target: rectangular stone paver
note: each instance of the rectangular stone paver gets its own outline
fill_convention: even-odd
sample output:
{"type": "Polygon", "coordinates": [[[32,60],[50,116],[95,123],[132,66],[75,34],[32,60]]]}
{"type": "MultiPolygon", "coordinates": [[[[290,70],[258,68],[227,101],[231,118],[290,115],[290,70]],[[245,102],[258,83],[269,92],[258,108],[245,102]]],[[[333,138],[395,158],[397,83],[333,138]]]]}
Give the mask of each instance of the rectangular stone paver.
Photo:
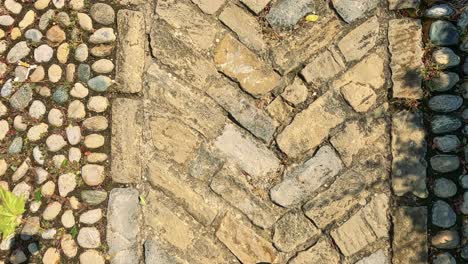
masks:
{"type": "Polygon", "coordinates": [[[146,38],[145,31],[145,21],[143,13],[137,11],[125,10],[120,10],[117,15],[118,35],[119,41],[116,56],[116,80],[117,84],[115,88],[117,91],[127,93],[137,93],[142,90],[143,74],[145,62],[145,42],[146,38]]]}
{"type": "Polygon", "coordinates": [[[263,50],[266,46],[265,42],[264,42],[262,33],[262,29],[256,18],[249,13],[238,6],[232,3],[230,3],[223,11],[220,15],[219,18],[222,22],[237,34],[241,42],[242,42],[250,48],[259,51],[263,50]]]}
{"type": "Polygon", "coordinates": [[[106,241],[109,247],[110,262],[113,264],[129,264],[137,262],[141,254],[141,248],[138,239],[140,235],[141,216],[141,211],[139,201],[139,194],[138,190],[131,188],[115,188],[110,193],[107,214],[107,236],[106,241]]]}
{"type": "Polygon", "coordinates": [[[408,263],[421,264],[428,263],[427,213],[427,207],[409,207],[403,206],[395,210],[393,219],[394,219],[393,259],[392,263],[397,264],[404,264],[408,263]]]}
{"type": "Polygon", "coordinates": [[[338,43],[338,47],[348,62],[361,59],[367,52],[375,46],[378,36],[380,27],[379,22],[377,17],[373,16],[368,20],[363,23],[357,27],[341,39],[338,43]]]}
{"type": "Polygon", "coordinates": [[[158,153],[182,165],[191,160],[196,150],[202,144],[202,137],[193,129],[174,117],[158,116],[152,118],[149,122],[151,133],[152,142],[158,153]]]}
{"type": "Polygon", "coordinates": [[[216,82],[207,89],[207,94],[213,98],[218,104],[231,114],[234,119],[242,125],[245,129],[249,130],[252,134],[266,142],[270,142],[272,139],[278,125],[265,111],[257,107],[254,99],[242,92],[239,88],[234,86],[227,82],[216,82]]]}
{"type": "Polygon", "coordinates": [[[304,163],[304,164],[287,171],[283,181],[271,189],[271,199],[282,206],[289,207],[305,200],[326,182],[336,176],[340,172],[343,167],[341,160],[335,152],[330,146],[325,146],[320,148],[316,155],[304,163]]]}
{"type": "Polygon", "coordinates": [[[225,2],[225,0],[192,0],[202,11],[208,14],[212,14],[216,13],[219,9],[225,2]]]}
{"type": "Polygon", "coordinates": [[[169,112],[175,116],[183,116],[185,123],[204,135],[207,139],[212,139],[218,136],[224,127],[227,118],[225,117],[221,108],[217,106],[216,102],[202,92],[192,88],[189,84],[177,79],[171,74],[156,64],[151,64],[147,72],[148,87],[146,91],[147,95],[146,99],[150,99],[154,104],[150,105],[148,111],[161,116],[167,115],[169,112]]]}
{"type": "Polygon", "coordinates": [[[112,110],[112,126],[111,149],[112,159],[111,170],[112,180],[118,183],[138,183],[141,178],[141,154],[142,150],[141,146],[142,142],[142,131],[143,117],[141,100],[133,99],[118,98],[113,101],[112,110]]]}
{"type": "Polygon", "coordinates": [[[322,238],[322,239],[318,241],[315,245],[305,251],[297,253],[297,256],[292,259],[288,264],[310,264],[314,263],[339,264],[340,262],[340,257],[339,253],[335,250],[333,246],[326,238],[322,238]]]}
{"type": "Polygon", "coordinates": [[[397,98],[414,99],[420,99],[424,96],[421,87],[422,78],[420,73],[423,67],[422,59],[423,57],[422,30],[421,21],[414,19],[405,18],[403,19],[394,19],[389,21],[389,28],[388,32],[389,48],[391,55],[391,61],[390,65],[392,73],[393,89],[393,97],[397,98]]]}
{"type": "Polygon", "coordinates": [[[395,195],[402,196],[409,192],[420,198],[426,198],[428,194],[426,186],[426,177],[427,163],[425,160],[427,145],[425,139],[425,134],[424,130],[423,117],[422,113],[412,113],[404,111],[393,116],[392,137],[392,153],[393,157],[392,170],[392,185],[395,195]]]}
{"type": "Polygon", "coordinates": [[[147,177],[152,184],[160,188],[173,197],[179,200],[182,205],[197,221],[206,226],[210,225],[218,214],[217,210],[206,203],[204,199],[191,188],[190,184],[181,180],[177,172],[171,170],[169,164],[160,159],[156,159],[148,164],[148,173],[147,177]]]}
{"type": "Polygon", "coordinates": [[[218,73],[214,65],[199,53],[176,37],[175,31],[168,25],[157,20],[156,19],[151,28],[150,38],[151,50],[153,55],[161,64],[166,66],[175,74],[182,78],[186,82],[200,90],[204,90],[211,78],[218,76],[218,73]]]}
{"type": "Polygon", "coordinates": [[[241,0],[241,2],[245,4],[247,6],[253,11],[257,14],[261,12],[267,5],[271,0],[241,0]]]}
{"type": "Polygon", "coordinates": [[[350,256],[358,252],[379,239],[384,238],[388,238],[389,222],[387,215],[389,199],[386,194],[377,194],[370,203],[360,210],[341,226],[331,232],[331,235],[341,251],[346,256],[350,256]]]}
{"type": "Polygon", "coordinates": [[[254,224],[264,228],[270,228],[275,222],[279,216],[277,211],[273,209],[272,203],[269,204],[257,197],[249,191],[244,180],[244,181],[238,178],[246,178],[239,170],[229,170],[225,168],[217,174],[213,179],[210,186],[212,190],[218,194],[234,207],[238,209],[246,215],[254,224]]]}
{"type": "Polygon", "coordinates": [[[389,150],[390,140],[387,131],[387,125],[385,119],[378,119],[374,120],[370,118],[366,118],[365,120],[354,120],[349,122],[335,135],[330,140],[335,149],[337,150],[346,166],[351,166],[353,162],[363,160],[359,154],[364,153],[364,156],[369,162],[370,158],[370,154],[380,154],[385,155],[389,150]]]}
{"type": "Polygon", "coordinates": [[[242,133],[239,128],[232,124],[227,124],[222,135],[217,138],[214,144],[228,159],[239,166],[243,170],[254,178],[259,179],[263,179],[271,174],[275,174],[280,168],[280,162],[273,152],[269,150],[266,146],[247,135],[242,133]]]}
{"type": "Polygon", "coordinates": [[[211,235],[199,223],[194,220],[170,199],[160,192],[151,190],[146,198],[146,205],[144,209],[145,224],[152,228],[153,233],[152,238],[164,244],[166,252],[184,261],[181,263],[189,263],[204,264],[209,263],[224,264],[239,263],[231,253],[220,243],[213,240],[211,235]]]}
{"type": "Polygon", "coordinates": [[[277,68],[282,74],[287,73],[305,63],[310,58],[323,48],[330,46],[334,39],[340,36],[339,32],[343,29],[340,20],[333,15],[325,15],[317,22],[309,24],[297,30],[289,37],[283,40],[277,45],[272,48],[272,52],[273,60],[277,68]]]}
{"type": "Polygon", "coordinates": [[[156,12],[160,19],[165,21],[177,31],[183,32],[183,36],[182,41],[199,51],[205,51],[210,50],[213,46],[215,41],[216,35],[223,31],[223,29],[219,22],[213,18],[198,11],[196,7],[188,0],[162,0],[157,1],[156,12]]]}
{"type": "Polygon", "coordinates": [[[367,178],[359,173],[352,170],[350,170],[338,176],[337,180],[325,191],[319,194],[305,204],[304,209],[305,213],[318,227],[323,228],[330,224],[343,218],[352,209],[357,206],[363,199],[367,198],[370,194],[366,187],[372,184],[373,180],[367,178]]]}
{"type": "Polygon", "coordinates": [[[280,77],[274,70],[251,51],[232,36],[227,34],[221,41],[215,50],[214,57],[214,61],[217,67],[225,74],[239,82],[241,87],[246,91],[254,96],[259,96],[268,93],[280,84],[280,77]]]}
{"type": "Polygon", "coordinates": [[[315,101],[305,110],[298,114],[296,116],[289,126],[287,126],[277,138],[277,142],[280,149],[290,157],[295,158],[299,157],[307,152],[312,150],[318,146],[323,140],[329,136],[329,132],[344,121],[347,116],[344,103],[340,100],[340,96],[334,91],[330,90],[315,101]]]}
{"type": "Polygon", "coordinates": [[[321,53],[310,62],[301,72],[302,76],[303,76],[307,83],[311,83],[318,84],[323,81],[327,81],[329,79],[333,77],[345,68],[345,66],[341,58],[334,56],[330,51],[326,50],[321,53]]]}
{"type": "Polygon", "coordinates": [[[242,263],[259,263],[264,262],[269,263],[273,263],[277,257],[277,253],[272,244],[262,237],[255,233],[255,231],[234,218],[228,213],[223,219],[219,227],[216,232],[216,236],[233,252],[242,263]]]}

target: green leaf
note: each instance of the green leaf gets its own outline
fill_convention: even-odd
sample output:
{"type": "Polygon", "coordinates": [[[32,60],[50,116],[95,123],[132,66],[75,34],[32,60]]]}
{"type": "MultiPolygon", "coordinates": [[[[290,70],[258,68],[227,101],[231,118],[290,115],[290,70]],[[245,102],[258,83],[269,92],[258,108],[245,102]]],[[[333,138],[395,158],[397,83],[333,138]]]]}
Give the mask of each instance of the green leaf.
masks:
{"type": "Polygon", "coordinates": [[[18,197],[12,193],[1,188],[0,189],[0,199],[1,203],[0,208],[0,231],[2,234],[4,239],[13,233],[19,224],[18,217],[22,215],[25,211],[25,201],[23,197],[18,197]]]}
{"type": "Polygon", "coordinates": [[[70,231],[70,236],[71,234],[72,238],[76,238],[78,234],[78,229],[76,225],[72,227],[70,231]]]}
{"type": "Polygon", "coordinates": [[[10,212],[16,216],[18,216],[24,213],[25,211],[25,201],[23,197],[18,197],[11,192],[7,191],[2,188],[0,188],[0,199],[2,203],[3,206],[10,212]]]}
{"type": "Polygon", "coordinates": [[[68,160],[66,159],[65,158],[62,162],[61,167],[66,167],[68,163],[68,160]]]}
{"type": "Polygon", "coordinates": [[[40,202],[42,198],[42,194],[40,189],[38,189],[35,193],[35,200],[36,202],[40,202]]]}

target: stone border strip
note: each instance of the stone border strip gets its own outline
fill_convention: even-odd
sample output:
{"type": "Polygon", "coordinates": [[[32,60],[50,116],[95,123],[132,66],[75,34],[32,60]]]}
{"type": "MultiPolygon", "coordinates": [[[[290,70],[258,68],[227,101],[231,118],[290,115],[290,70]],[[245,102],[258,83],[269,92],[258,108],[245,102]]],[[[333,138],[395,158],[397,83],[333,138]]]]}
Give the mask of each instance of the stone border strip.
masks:
{"type": "MultiPolygon", "coordinates": [[[[427,222],[427,206],[417,206],[429,196],[426,184],[426,177],[427,163],[425,159],[427,147],[423,116],[421,112],[411,109],[395,113],[392,117],[392,188],[395,196],[394,207],[392,214],[393,220],[392,262],[396,264],[411,263],[428,263],[427,222]]],[[[393,99],[402,103],[400,105],[409,105],[417,103],[423,97],[422,80],[420,73],[423,68],[422,58],[424,53],[422,42],[422,27],[420,19],[406,18],[394,18],[389,21],[388,37],[391,56],[390,68],[392,73],[393,91],[393,99]]],[[[389,0],[389,10],[415,9],[419,8],[419,1],[389,0]]]]}
{"type": "MultiPolygon", "coordinates": [[[[141,204],[145,202],[140,200],[140,192],[135,188],[141,181],[141,167],[142,161],[140,156],[142,143],[142,101],[140,97],[143,85],[143,75],[145,64],[145,53],[146,41],[145,22],[144,3],[138,0],[120,0],[120,5],[125,5],[126,9],[121,9],[117,14],[117,22],[118,40],[116,54],[116,88],[117,96],[112,102],[111,175],[114,183],[127,185],[123,188],[114,188],[110,193],[108,208],[107,242],[109,247],[110,263],[127,264],[139,263],[144,259],[144,255],[142,242],[143,230],[141,230],[143,215],[141,204]],[[122,112],[128,113],[124,116],[132,116],[132,119],[122,119],[123,115],[118,115],[122,112]]],[[[148,241],[144,247],[146,252],[150,252],[153,260],[149,259],[145,263],[158,263],[164,257],[157,253],[157,241],[148,241]]]]}

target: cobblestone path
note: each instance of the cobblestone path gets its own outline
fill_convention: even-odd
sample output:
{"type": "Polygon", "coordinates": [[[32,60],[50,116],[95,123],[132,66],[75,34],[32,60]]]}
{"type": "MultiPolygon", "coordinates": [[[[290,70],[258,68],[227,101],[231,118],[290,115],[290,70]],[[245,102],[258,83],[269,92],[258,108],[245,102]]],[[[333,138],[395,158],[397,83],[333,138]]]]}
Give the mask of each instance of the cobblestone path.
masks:
{"type": "Polygon", "coordinates": [[[0,0],[0,232],[4,232],[0,247],[0,263],[165,264],[182,263],[375,264],[464,263],[468,258],[468,246],[464,246],[467,226],[468,198],[463,191],[468,185],[464,164],[467,156],[462,121],[468,119],[462,108],[468,89],[462,78],[466,72],[468,9],[465,1],[371,0],[89,0],[0,0]],[[13,216],[3,189],[25,199],[25,210],[13,216]],[[5,220],[18,225],[12,235],[6,234],[5,220]]]}

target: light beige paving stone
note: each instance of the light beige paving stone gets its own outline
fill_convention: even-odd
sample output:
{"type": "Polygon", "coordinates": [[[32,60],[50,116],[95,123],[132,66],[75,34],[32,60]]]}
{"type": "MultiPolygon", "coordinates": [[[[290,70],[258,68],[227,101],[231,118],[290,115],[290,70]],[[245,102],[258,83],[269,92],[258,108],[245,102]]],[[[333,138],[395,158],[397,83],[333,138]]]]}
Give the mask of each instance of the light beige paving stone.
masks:
{"type": "Polygon", "coordinates": [[[196,4],[202,11],[208,14],[212,14],[216,13],[219,9],[225,2],[225,0],[192,0],[192,2],[196,4]]]}
{"type": "Polygon", "coordinates": [[[139,260],[141,254],[141,250],[138,244],[138,238],[140,234],[141,216],[141,210],[139,202],[139,193],[136,189],[130,188],[115,188],[110,192],[107,213],[107,222],[106,241],[109,247],[108,253],[110,256],[110,263],[132,263],[139,260]]]}
{"type": "Polygon", "coordinates": [[[195,263],[199,264],[208,263],[239,263],[233,255],[218,242],[212,239],[212,236],[207,234],[202,225],[191,218],[188,214],[181,211],[179,207],[161,193],[156,191],[150,191],[146,198],[147,204],[144,208],[145,223],[153,229],[154,233],[153,238],[170,245],[166,250],[170,250],[170,255],[182,259],[186,263],[195,263]]]}
{"type": "Polygon", "coordinates": [[[345,124],[345,126],[335,135],[331,139],[331,143],[338,152],[345,165],[350,167],[354,160],[358,161],[364,159],[369,160],[369,155],[372,153],[378,153],[383,154],[389,151],[388,150],[389,138],[387,134],[387,126],[385,120],[381,119],[376,120],[370,119],[355,121],[351,121],[345,124]],[[363,157],[358,156],[363,153],[363,157]]]}
{"type": "Polygon", "coordinates": [[[285,103],[283,99],[281,97],[277,97],[268,105],[266,109],[273,118],[280,123],[284,123],[288,118],[288,117],[292,111],[292,107],[285,103]]]}
{"type": "Polygon", "coordinates": [[[324,228],[328,225],[345,217],[348,212],[359,205],[366,198],[370,195],[369,191],[365,189],[367,185],[371,185],[373,181],[372,181],[359,172],[352,170],[350,170],[338,176],[337,180],[325,191],[319,194],[305,204],[304,209],[306,215],[320,228],[324,228]]]}
{"type": "Polygon", "coordinates": [[[392,263],[398,264],[409,263],[422,264],[428,262],[427,214],[427,207],[405,207],[396,208],[393,215],[394,223],[393,256],[392,263]]]}
{"type": "Polygon", "coordinates": [[[273,153],[266,146],[249,136],[241,132],[239,128],[232,124],[227,124],[222,134],[218,137],[214,143],[214,146],[220,150],[226,157],[228,159],[239,166],[243,170],[251,176],[251,177],[261,179],[277,172],[280,168],[280,162],[273,153]]]}
{"type": "Polygon", "coordinates": [[[140,157],[142,138],[142,112],[140,100],[134,99],[130,99],[118,98],[113,101],[112,108],[112,123],[111,152],[113,159],[111,170],[112,180],[121,183],[135,183],[139,182],[141,175],[141,155],[140,157]]]}
{"type": "Polygon", "coordinates": [[[350,69],[338,79],[333,82],[332,87],[340,88],[346,85],[349,86],[354,86],[356,90],[363,86],[367,86],[373,89],[377,93],[383,92],[382,89],[385,83],[385,79],[384,70],[385,62],[383,56],[384,52],[383,49],[379,49],[366,57],[350,69]]]}
{"type": "Polygon", "coordinates": [[[386,254],[383,250],[380,250],[356,262],[356,264],[389,264],[389,262],[388,258],[386,254]]]}
{"type": "Polygon", "coordinates": [[[289,156],[293,158],[297,158],[314,149],[328,136],[330,130],[342,123],[345,119],[347,115],[344,105],[336,91],[330,90],[316,100],[307,108],[296,116],[289,126],[286,127],[281,134],[277,137],[277,141],[279,148],[289,156]]]}
{"type": "Polygon", "coordinates": [[[257,107],[255,100],[230,83],[220,81],[212,84],[207,90],[207,94],[228,112],[232,115],[235,120],[257,137],[269,143],[273,138],[275,132],[278,125],[264,110],[257,107]]]}
{"type": "Polygon", "coordinates": [[[189,84],[203,91],[208,85],[209,80],[214,77],[219,76],[215,66],[211,62],[206,59],[206,56],[200,54],[175,37],[175,31],[166,24],[159,22],[155,20],[151,27],[150,37],[151,49],[153,56],[162,64],[169,67],[172,73],[176,74],[189,84]]]}
{"type": "Polygon", "coordinates": [[[228,33],[221,41],[216,48],[214,56],[215,65],[224,73],[239,82],[242,88],[249,93],[255,96],[259,96],[268,93],[279,85],[280,81],[279,75],[271,69],[269,65],[264,62],[251,51],[230,35],[228,33]]]}
{"type": "Polygon", "coordinates": [[[283,178],[283,181],[271,189],[270,194],[272,200],[280,205],[288,208],[305,200],[324,184],[328,181],[332,179],[340,172],[343,167],[341,160],[333,149],[328,145],[327,145],[320,148],[314,157],[313,157],[304,163],[288,170],[283,178]]]}
{"type": "Polygon", "coordinates": [[[116,57],[117,61],[116,74],[116,80],[117,84],[114,89],[115,89],[119,92],[130,93],[137,93],[141,91],[142,87],[142,78],[145,61],[145,21],[143,13],[137,11],[125,10],[120,10],[117,15],[118,37],[118,45],[116,57]]]}
{"type": "MultiPolygon", "coordinates": [[[[225,125],[227,118],[223,115],[222,110],[216,103],[207,96],[200,92],[191,88],[189,84],[182,82],[174,77],[169,73],[161,68],[156,64],[152,64],[147,71],[148,85],[147,94],[147,98],[153,101],[154,103],[150,110],[152,113],[164,115],[169,112],[179,116],[183,116],[186,124],[200,132],[206,137],[210,139],[217,137],[221,132],[225,125]]],[[[229,111],[230,107],[234,107],[234,109],[244,109],[234,103],[237,93],[234,93],[231,98],[228,92],[222,92],[218,94],[222,100],[217,102],[229,111]],[[220,102],[225,102],[225,105],[220,102]]],[[[260,122],[259,117],[253,125],[257,126],[260,122]]],[[[245,111],[239,110],[243,115],[245,111]]],[[[244,126],[249,127],[245,122],[244,126]]],[[[209,94],[212,89],[208,89],[209,94]]]]}
{"type": "Polygon", "coordinates": [[[338,43],[338,47],[348,62],[361,59],[370,50],[375,46],[380,28],[379,22],[377,17],[373,16],[368,20],[364,22],[349,33],[341,39],[338,43]]]}
{"type": "Polygon", "coordinates": [[[255,233],[255,231],[242,223],[231,215],[227,214],[222,221],[216,232],[217,238],[226,245],[242,263],[254,263],[265,262],[270,263],[274,262],[277,256],[277,253],[273,246],[267,240],[255,233]]]}
{"type": "Polygon", "coordinates": [[[321,53],[310,62],[301,72],[301,73],[305,80],[309,83],[315,83],[317,84],[328,80],[336,75],[346,67],[341,61],[337,61],[330,51],[326,50],[321,53]]]}
{"type": "Polygon", "coordinates": [[[386,194],[376,194],[370,203],[360,210],[341,226],[331,232],[331,235],[342,253],[346,256],[350,256],[358,252],[379,239],[388,238],[389,222],[387,215],[389,199],[386,194]]]}
{"type": "Polygon", "coordinates": [[[411,193],[420,198],[425,198],[429,195],[426,186],[426,175],[427,163],[425,159],[427,144],[425,140],[425,136],[422,112],[412,113],[405,111],[393,115],[392,136],[392,153],[393,157],[392,172],[392,186],[394,191],[397,196],[402,196],[407,193],[411,193]]]}
{"type": "Polygon", "coordinates": [[[283,215],[275,225],[274,229],[273,242],[278,249],[284,252],[289,252],[306,243],[307,242],[315,243],[314,239],[319,235],[320,231],[310,220],[306,218],[301,210],[293,210],[283,215]]]}
{"type": "Polygon", "coordinates": [[[392,73],[393,89],[393,97],[409,99],[420,99],[424,96],[421,87],[422,78],[420,73],[423,67],[422,59],[423,55],[422,36],[422,28],[420,20],[404,18],[405,19],[394,19],[389,21],[388,39],[389,41],[389,50],[391,54],[391,61],[390,65],[392,73]]]}
{"type": "Polygon", "coordinates": [[[220,15],[219,18],[223,23],[236,33],[242,43],[243,43],[250,48],[257,51],[261,51],[265,49],[266,45],[263,39],[262,29],[256,18],[249,13],[238,6],[230,2],[224,9],[220,15]]]}
{"type": "Polygon", "coordinates": [[[302,264],[319,263],[336,264],[340,263],[340,256],[338,252],[334,248],[332,244],[325,238],[321,238],[317,243],[305,251],[299,252],[296,257],[295,257],[287,263],[294,264],[302,264]]]}
{"type": "Polygon", "coordinates": [[[377,96],[373,89],[366,85],[360,85],[358,82],[353,84],[346,85],[341,88],[341,93],[345,99],[353,108],[357,112],[366,112],[370,109],[376,104],[377,96]]]}
{"type": "Polygon", "coordinates": [[[181,180],[176,172],[172,171],[169,164],[157,158],[148,164],[148,178],[151,183],[177,199],[182,206],[199,222],[208,227],[213,221],[217,215],[217,210],[206,203],[203,198],[193,190],[191,188],[190,184],[181,180]]]}
{"type": "Polygon", "coordinates": [[[263,200],[252,192],[252,187],[246,181],[244,176],[241,171],[233,168],[229,168],[225,166],[213,179],[210,185],[211,189],[225,199],[230,204],[245,214],[254,224],[263,228],[270,228],[276,221],[279,217],[279,211],[274,208],[273,204],[263,200]]]}
{"type": "Polygon", "coordinates": [[[268,4],[271,1],[269,0],[241,0],[241,2],[245,4],[247,6],[253,11],[257,14],[261,12],[268,4]]]}
{"type": "Polygon", "coordinates": [[[215,43],[215,39],[217,34],[223,31],[223,29],[217,21],[210,17],[198,11],[196,7],[188,0],[163,0],[157,2],[156,13],[159,17],[161,19],[165,21],[183,36],[181,40],[193,46],[198,50],[205,51],[209,50],[215,43]]]}
{"type": "Polygon", "coordinates": [[[284,39],[272,48],[272,52],[273,60],[277,69],[282,73],[287,73],[303,64],[320,50],[329,46],[339,36],[343,26],[337,17],[330,15],[326,15],[316,23],[311,23],[299,29],[292,35],[284,39]]]}
{"type": "Polygon", "coordinates": [[[202,142],[200,136],[192,129],[177,119],[165,117],[153,117],[149,124],[150,125],[152,141],[156,150],[166,156],[170,159],[180,164],[187,162],[201,143],[202,142]]]}
{"type": "Polygon", "coordinates": [[[308,94],[308,90],[303,81],[298,77],[296,77],[291,85],[287,86],[281,95],[285,100],[294,105],[297,105],[303,103],[307,98],[308,94]]]}

